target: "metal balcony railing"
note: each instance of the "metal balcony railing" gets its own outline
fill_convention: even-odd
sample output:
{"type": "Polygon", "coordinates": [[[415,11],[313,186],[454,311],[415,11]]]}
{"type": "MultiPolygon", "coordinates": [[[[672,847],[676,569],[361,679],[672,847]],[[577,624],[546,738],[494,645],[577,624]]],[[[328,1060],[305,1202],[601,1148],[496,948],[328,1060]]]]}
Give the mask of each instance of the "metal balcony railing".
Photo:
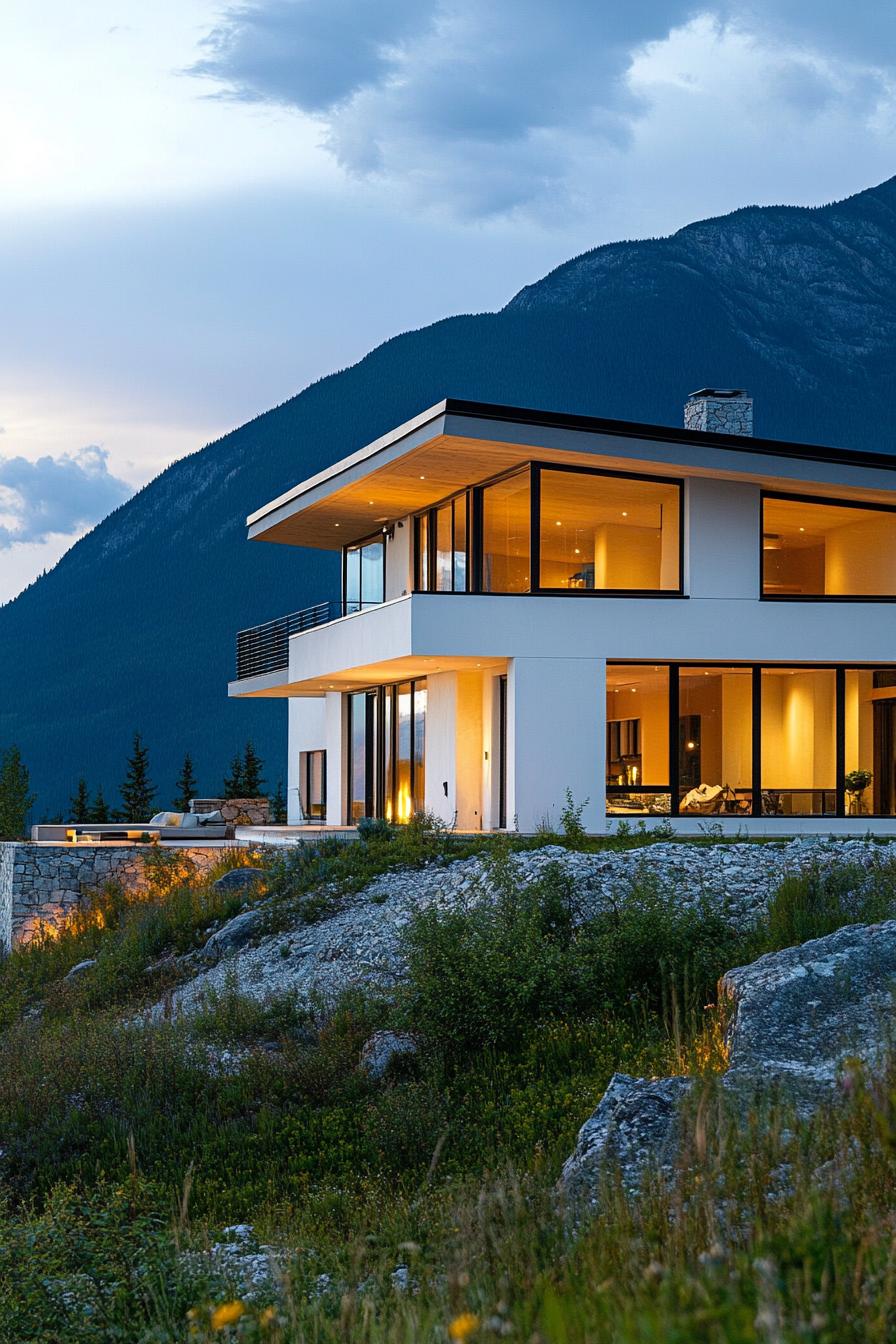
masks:
{"type": "Polygon", "coordinates": [[[237,680],[287,668],[289,660],[288,641],[291,636],[330,622],[343,614],[343,604],[338,601],[325,601],[305,609],[241,631],[237,634],[237,680]]]}

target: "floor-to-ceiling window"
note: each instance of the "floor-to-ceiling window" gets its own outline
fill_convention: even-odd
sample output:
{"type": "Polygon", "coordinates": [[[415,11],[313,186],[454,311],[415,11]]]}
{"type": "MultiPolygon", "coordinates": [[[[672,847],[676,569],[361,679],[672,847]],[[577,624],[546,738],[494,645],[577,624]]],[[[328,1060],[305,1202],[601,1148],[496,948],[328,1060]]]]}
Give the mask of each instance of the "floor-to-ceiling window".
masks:
{"type": "Polygon", "coordinates": [[[813,816],[896,816],[896,667],[876,667],[679,664],[607,664],[607,808],[609,813],[796,817],[813,816]]]}
{"type": "Polygon", "coordinates": [[[864,669],[846,669],[844,676],[844,745],[845,801],[847,815],[896,816],[896,668],[864,669]]]}
{"type": "Polygon", "coordinates": [[[348,760],[348,814],[350,820],[378,816],[400,823],[407,822],[425,806],[426,681],[421,679],[352,693],[347,696],[348,760]]]}
{"type": "Polygon", "coordinates": [[[753,677],[751,667],[682,666],[678,670],[678,785],[679,811],[688,814],[726,811],[748,813],[752,810],[752,711],[753,677]]]}
{"type": "Polygon", "coordinates": [[[385,539],[381,534],[371,539],[346,547],[343,553],[344,599],[344,612],[349,614],[383,602],[385,595],[385,539]]]}
{"type": "Polygon", "coordinates": [[[324,820],[326,813],[326,750],[314,750],[299,753],[299,799],[302,816],[309,819],[324,820]]]}
{"type": "Polygon", "coordinates": [[[539,493],[539,587],[544,590],[641,591],[678,591],[680,587],[680,485],[676,482],[613,475],[589,471],[541,467],[537,474],[539,493]]]}
{"type": "Polygon", "coordinates": [[[608,664],[607,670],[607,738],[606,755],[608,811],[662,814],[671,811],[670,776],[670,668],[666,666],[608,664]]]}
{"type": "Polygon", "coordinates": [[[837,809],[836,676],[834,669],[763,667],[761,673],[761,798],[763,815],[834,815],[837,809]]]}

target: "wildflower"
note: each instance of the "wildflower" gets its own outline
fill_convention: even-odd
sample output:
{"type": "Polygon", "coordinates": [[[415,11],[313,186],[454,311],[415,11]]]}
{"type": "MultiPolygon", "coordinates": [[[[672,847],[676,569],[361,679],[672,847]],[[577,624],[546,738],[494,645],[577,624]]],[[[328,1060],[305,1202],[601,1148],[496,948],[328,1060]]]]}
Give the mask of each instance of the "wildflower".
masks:
{"type": "Polygon", "coordinates": [[[451,1340],[458,1341],[463,1344],[478,1330],[480,1322],[478,1316],[470,1312],[464,1312],[453,1319],[448,1326],[448,1333],[451,1340]]]}
{"type": "Polygon", "coordinates": [[[222,1304],[213,1311],[211,1318],[211,1327],[215,1330],[223,1329],[238,1322],[246,1310],[240,1300],[235,1300],[230,1302],[222,1304]]]}
{"type": "Polygon", "coordinates": [[[277,1318],[276,1310],[273,1306],[269,1306],[260,1313],[259,1320],[259,1325],[265,1328],[275,1323],[277,1318]]]}

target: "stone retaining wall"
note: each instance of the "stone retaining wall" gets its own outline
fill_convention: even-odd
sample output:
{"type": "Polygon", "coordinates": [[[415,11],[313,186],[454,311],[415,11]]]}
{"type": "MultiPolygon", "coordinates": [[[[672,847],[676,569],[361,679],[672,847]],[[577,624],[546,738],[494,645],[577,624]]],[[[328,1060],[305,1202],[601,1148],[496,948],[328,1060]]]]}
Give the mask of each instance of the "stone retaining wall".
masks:
{"type": "Polygon", "coordinates": [[[227,799],[219,798],[190,799],[190,812],[195,813],[206,813],[214,811],[220,811],[225,822],[229,825],[267,825],[270,821],[270,801],[265,797],[227,799]]]}
{"type": "MultiPolygon", "coordinates": [[[[12,947],[30,942],[41,925],[57,927],[82,900],[109,882],[117,883],[129,892],[145,891],[147,886],[142,857],[154,847],[146,845],[54,845],[8,842],[0,842],[0,949],[7,951],[12,947]]],[[[222,858],[222,850],[212,847],[165,848],[162,852],[180,855],[190,859],[198,871],[206,872],[222,858]]]]}

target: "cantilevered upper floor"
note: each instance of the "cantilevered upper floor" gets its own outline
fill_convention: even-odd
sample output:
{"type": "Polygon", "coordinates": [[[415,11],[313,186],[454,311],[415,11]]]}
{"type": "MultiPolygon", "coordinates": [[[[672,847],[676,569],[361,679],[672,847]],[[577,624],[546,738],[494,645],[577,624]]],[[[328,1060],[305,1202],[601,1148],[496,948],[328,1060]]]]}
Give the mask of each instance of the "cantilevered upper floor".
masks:
{"type": "MultiPolygon", "coordinates": [[[[688,401],[686,424],[736,424],[739,432],[648,425],[447,399],[272,501],[248,518],[249,538],[342,552],[341,596],[239,635],[237,678],[229,690],[236,695],[320,694],[328,670],[336,673],[348,640],[355,666],[367,664],[363,631],[367,610],[426,593],[427,611],[409,609],[375,622],[378,632],[392,631],[395,658],[413,654],[415,623],[434,654],[466,656],[462,608],[435,614],[428,599],[445,594],[479,599],[468,609],[481,633],[483,600],[498,597],[543,599],[544,629],[568,630],[571,617],[547,617],[558,600],[630,599],[627,607],[605,602],[603,622],[624,631],[658,621],[693,642],[696,626],[732,620],[734,611],[751,626],[755,652],[760,610],[770,641],[805,624],[823,627],[823,610],[796,624],[787,613],[757,604],[862,604],[869,626],[874,620],[872,604],[896,600],[896,458],[887,453],[851,451],[751,437],[744,393],[703,390],[688,401]],[[321,636],[320,626],[351,620],[344,633],[321,636]],[[440,623],[458,647],[435,648],[440,623]],[[308,650],[307,667],[289,653],[299,640],[308,650]]],[[[514,603],[512,617],[494,610],[496,627],[526,619],[514,603]]],[[[377,639],[377,657],[393,645],[377,639]]]]}

